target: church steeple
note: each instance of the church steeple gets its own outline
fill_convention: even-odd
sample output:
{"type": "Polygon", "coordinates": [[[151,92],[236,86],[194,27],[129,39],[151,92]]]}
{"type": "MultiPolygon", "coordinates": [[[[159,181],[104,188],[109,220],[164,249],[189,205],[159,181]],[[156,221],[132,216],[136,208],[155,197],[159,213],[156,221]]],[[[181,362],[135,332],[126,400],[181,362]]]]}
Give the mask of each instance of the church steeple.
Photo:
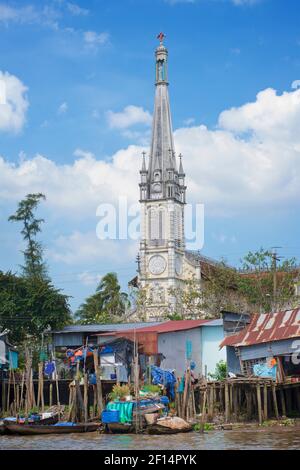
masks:
{"type": "Polygon", "coordinates": [[[152,139],[150,152],[148,173],[149,195],[150,199],[176,198],[179,193],[177,186],[178,184],[178,176],[174,146],[168,88],[168,49],[163,45],[164,34],[160,33],[158,36],[160,43],[155,52],[156,85],[154,111],[153,116],[152,139]]]}
{"type": "Polygon", "coordinates": [[[174,147],[168,89],[168,52],[163,43],[164,36],[161,32],[158,37],[160,43],[155,52],[155,98],[153,118],[151,149],[146,163],[145,153],[143,151],[140,174],[141,234],[139,257],[139,272],[138,276],[139,284],[145,291],[145,312],[148,319],[157,319],[168,313],[176,311],[176,299],[173,292],[183,286],[185,259],[184,213],[186,185],[181,156],[179,158],[179,170],[176,163],[177,159],[174,147]]]}

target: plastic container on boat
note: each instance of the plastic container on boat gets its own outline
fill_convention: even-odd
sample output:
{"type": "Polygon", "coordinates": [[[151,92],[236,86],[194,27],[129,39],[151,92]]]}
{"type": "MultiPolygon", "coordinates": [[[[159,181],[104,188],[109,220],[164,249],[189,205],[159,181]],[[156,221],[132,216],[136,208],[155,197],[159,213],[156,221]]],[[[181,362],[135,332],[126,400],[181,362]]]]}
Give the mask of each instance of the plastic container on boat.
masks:
{"type": "Polygon", "coordinates": [[[169,404],[169,398],[166,396],[161,396],[160,398],[160,402],[166,406],[169,404]]]}
{"type": "Polygon", "coordinates": [[[120,415],[120,411],[118,410],[107,410],[102,412],[102,423],[106,424],[113,423],[118,423],[119,421],[120,415]]]}

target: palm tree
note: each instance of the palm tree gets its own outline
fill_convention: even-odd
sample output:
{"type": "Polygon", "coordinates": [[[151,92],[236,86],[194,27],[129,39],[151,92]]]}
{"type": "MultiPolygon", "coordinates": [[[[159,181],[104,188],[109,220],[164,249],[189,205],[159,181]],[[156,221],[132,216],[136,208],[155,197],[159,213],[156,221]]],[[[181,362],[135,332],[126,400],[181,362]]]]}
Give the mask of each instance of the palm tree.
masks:
{"type": "Polygon", "coordinates": [[[121,292],[121,288],[118,281],[117,274],[113,273],[107,273],[102,279],[96,289],[96,293],[87,298],[85,302],[80,306],[76,313],[76,317],[78,318],[80,323],[88,324],[97,323],[107,323],[120,321],[126,312],[126,308],[130,305],[128,298],[128,294],[121,292]]]}

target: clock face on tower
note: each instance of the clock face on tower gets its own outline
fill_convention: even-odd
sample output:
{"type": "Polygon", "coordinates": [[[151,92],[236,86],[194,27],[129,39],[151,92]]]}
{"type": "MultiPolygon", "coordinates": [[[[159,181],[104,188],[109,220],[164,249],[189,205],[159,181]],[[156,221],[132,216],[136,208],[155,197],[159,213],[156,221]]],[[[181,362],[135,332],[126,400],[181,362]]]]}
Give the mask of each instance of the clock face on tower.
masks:
{"type": "Polygon", "coordinates": [[[163,257],[159,255],[154,255],[156,256],[152,256],[149,261],[149,269],[151,273],[151,274],[156,275],[162,274],[165,271],[166,267],[166,261],[163,257]]]}

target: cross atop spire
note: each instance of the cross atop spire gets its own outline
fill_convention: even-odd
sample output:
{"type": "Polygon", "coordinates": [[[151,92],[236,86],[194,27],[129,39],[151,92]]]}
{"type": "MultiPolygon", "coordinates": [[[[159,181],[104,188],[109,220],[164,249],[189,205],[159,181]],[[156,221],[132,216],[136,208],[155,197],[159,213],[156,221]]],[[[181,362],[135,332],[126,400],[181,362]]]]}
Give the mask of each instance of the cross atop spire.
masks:
{"type": "Polygon", "coordinates": [[[160,32],[157,37],[158,40],[159,38],[160,44],[163,44],[163,42],[166,36],[163,32],[160,32]]]}

